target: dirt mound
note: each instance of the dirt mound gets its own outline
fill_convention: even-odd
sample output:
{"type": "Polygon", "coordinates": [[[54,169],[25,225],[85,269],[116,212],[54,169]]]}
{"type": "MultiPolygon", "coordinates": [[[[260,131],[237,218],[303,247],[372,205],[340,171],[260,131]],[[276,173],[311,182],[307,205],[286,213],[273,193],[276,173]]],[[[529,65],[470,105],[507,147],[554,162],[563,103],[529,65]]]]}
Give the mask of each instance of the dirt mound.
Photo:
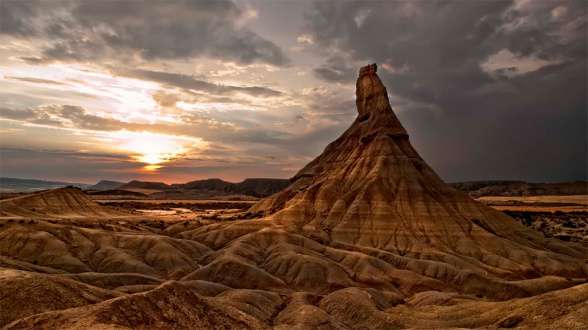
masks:
{"type": "Polygon", "coordinates": [[[103,206],[97,203],[87,196],[81,189],[72,187],[65,187],[2,200],[0,200],[0,216],[9,217],[30,217],[34,218],[55,217],[95,217],[125,215],[126,213],[103,206]]]}
{"type": "Polygon", "coordinates": [[[301,292],[285,295],[259,290],[225,290],[213,297],[205,297],[195,291],[190,285],[172,281],[147,292],[128,295],[81,307],[32,315],[9,324],[5,329],[78,329],[82,328],[111,329],[224,329],[228,328],[251,329],[340,329],[471,328],[569,329],[583,329],[588,323],[587,311],[588,284],[581,285],[532,297],[500,302],[485,301],[473,296],[458,295],[435,291],[424,292],[413,299],[404,300],[388,292],[356,287],[345,288],[323,296],[319,296],[301,292]]]}
{"type": "Polygon", "coordinates": [[[221,304],[213,300],[209,300],[198,295],[188,287],[174,282],[169,282],[158,288],[145,293],[139,293],[111,300],[91,306],[72,309],[61,312],[46,313],[30,317],[14,323],[5,328],[10,329],[26,329],[30,328],[57,329],[103,328],[130,329],[142,328],[147,329],[264,329],[268,328],[263,322],[233,307],[221,304]]]}
{"type": "Polygon", "coordinates": [[[12,321],[26,316],[44,312],[82,306],[107,300],[119,296],[116,293],[81,283],[62,277],[0,268],[0,286],[2,294],[0,298],[0,327],[4,326],[12,321]]]}
{"type": "Polygon", "coordinates": [[[349,329],[364,328],[368,329],[413,328],[419,329],[464,328],[468,329],[481,328],[552,329],[584,329],[588,323],[588,285],[584,284],[571,288],[552,292],[529,298],[515,299],[505,302],[489,302],[466,296],[453,296],[437,292],[428,292],[427,295],[443,296],[443,299],[434,299],[416,306],[409,304],[396,304],[388,299],[371,294],[361,289],[353,288],[336,291],[321,300],[319,306],[323,310],[333,319],[338,320],[349,329]]]}
{"type": "MultiPolygon", "coordinates": [[[[40,221],[34,224],[22,223],[0,223],[0,255],[31,264],[46,267],[68,273],[86,273],[90,272],[108,274],[132,273],[165,278],[179,272],[188,272],[198,267],[198,261],[206,254],[210,252],[209,248],[197,242],[184,240],[163,235],[158,235],[137,229],[110,226],[103,229],[91,229],[68,225],[54,224],[40,221]]],[[[133,279],[128,282],[120,282],[119,286],[137,284],[133,279]]],[[[136,224],[128,223],[133,228],[136,224]]]]}

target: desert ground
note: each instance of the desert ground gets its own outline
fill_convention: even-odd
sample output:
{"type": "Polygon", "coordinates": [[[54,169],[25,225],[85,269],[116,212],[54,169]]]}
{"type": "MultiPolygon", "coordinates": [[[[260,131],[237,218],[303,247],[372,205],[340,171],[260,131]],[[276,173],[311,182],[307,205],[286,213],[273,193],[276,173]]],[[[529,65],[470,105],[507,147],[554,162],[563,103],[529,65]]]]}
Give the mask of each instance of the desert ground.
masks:
{"type": "Polygon", "coordinates": [[[274,195],[254,201],[218,200],[150,200],[131,198],[95,198],[76,188],[62,188],[0,199],[0,327],[7,329],[468,329],[473,328],[588,329],[588,246],[580,239],[570,239],[534,226],[535,220],[516,219],[501,211],[523,212],[503,207],[526,207],[525,212],[548,212],[569,218],[587,207],[583,196],[528,198],[482,197],[479,201],[443,182],[411,146],[408,135],[390,107],[387,91],[377,75],[375,64],[360,69],[356,91],[357,117],[348,130],[291,179],[289,185],[274,195]],[[568,205],[579,209],[554,210],[568,205]]]}

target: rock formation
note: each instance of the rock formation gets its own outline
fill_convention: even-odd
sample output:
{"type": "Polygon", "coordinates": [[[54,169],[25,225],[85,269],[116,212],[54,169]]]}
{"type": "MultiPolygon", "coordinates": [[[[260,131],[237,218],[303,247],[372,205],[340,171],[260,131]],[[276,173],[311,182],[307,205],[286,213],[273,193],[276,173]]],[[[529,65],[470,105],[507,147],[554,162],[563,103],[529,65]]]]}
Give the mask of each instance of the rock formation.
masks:
{"type": "Polygon", "coordinates": [[[343,135],[327,146],[324,152],[295,175],[291,186],[254,206],[252,211],[265,213],[270,220],[296,231],[302,231],[328,241],[379,249],[405,256],[463,266],[479,274],[491,274],[499,278],[532,278],[544,274],[584,277],[588,268],[573,258],[583,258],[579,252],[556,243],[547,241],[537,233],[526,228],[507,216],[475,201],[464,193],[456,190],[442,181],[411,146],[408,135],[390,107],[387,92],[376,72],[376,64],[361,68],[357,82],[356,99],[358,117],[343,135]]]}

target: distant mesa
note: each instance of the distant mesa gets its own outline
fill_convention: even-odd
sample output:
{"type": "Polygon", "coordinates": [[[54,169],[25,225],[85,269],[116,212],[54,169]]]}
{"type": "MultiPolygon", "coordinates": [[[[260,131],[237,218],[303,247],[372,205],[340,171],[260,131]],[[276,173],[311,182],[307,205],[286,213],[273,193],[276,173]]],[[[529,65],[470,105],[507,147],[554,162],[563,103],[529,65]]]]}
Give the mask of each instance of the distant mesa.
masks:
{"type": "Polygon", "coordinates": [[[127,190],[137,189],[156,190],[165,190],[170,188],[170,186],[162,182],[155,182],[143,181],[133,180],[123,185],[118,187],[118,189],[127,190]]]}

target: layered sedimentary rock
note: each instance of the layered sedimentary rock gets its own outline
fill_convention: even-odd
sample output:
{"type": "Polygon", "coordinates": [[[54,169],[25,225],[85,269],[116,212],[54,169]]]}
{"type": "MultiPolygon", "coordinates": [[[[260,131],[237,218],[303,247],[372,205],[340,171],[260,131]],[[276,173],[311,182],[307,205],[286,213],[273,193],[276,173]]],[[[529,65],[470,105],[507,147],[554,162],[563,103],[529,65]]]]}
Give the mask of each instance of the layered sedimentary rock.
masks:
{"type": "Polygon", "coordinates": [[[537,233],[526,228],[507,216],[475,201],[464,193],[456,190],[443,182],[412,147],[407,133],[391,109],[386,89],[377,75],[375,64],[361,68],[357,82],[356,99],[358,116],[349,129],[339,138],[327,146],[324,152],[295,175],[291,186],[254,206],[253,211],[262,212],[272,221],[292,230],[315,235],[324,240],[384,250],[405,256],[423,256],[445,263],[456,265],[468,262],[468,268],[486,274],[516,278],[536,277],[545,274],[558,274],[564,276],[585,276],[587,267],[575,258],[583,258],[581,252],[557,243],[547,241],[537,233]]]}

